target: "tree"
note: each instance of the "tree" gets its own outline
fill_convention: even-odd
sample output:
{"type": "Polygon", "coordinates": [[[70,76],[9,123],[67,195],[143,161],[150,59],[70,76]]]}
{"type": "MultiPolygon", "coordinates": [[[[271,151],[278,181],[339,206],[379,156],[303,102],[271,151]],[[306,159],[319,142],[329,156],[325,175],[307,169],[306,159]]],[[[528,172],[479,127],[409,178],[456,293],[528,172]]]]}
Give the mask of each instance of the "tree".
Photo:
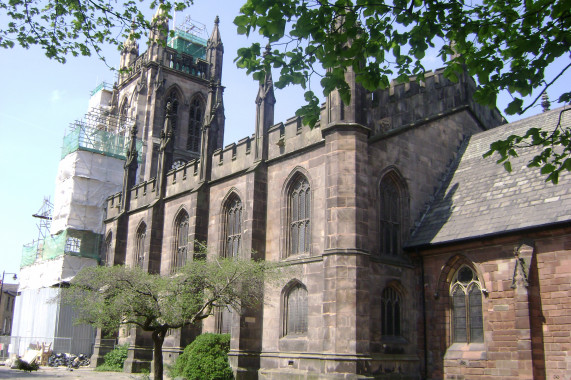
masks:
{"type": "MultiPolygon", "coordinates": [[[[505,110],[509,114],[521,114],[538,102],[539,95],[524,104],[524,98],[529,97],[534,90],[545,91],[556,82],[571,65],[567,63],[559,72],[549,73],[548,69],[556,59],[571,54],[571,9],[565,0],[488,0],[481,2],[466,2],[459,0],[392,0],[339,0],[332,2],[320,0],[286,0],[277,2],[264,0],[247,0],[235,22],[239,33],[249,35],[256,30],[269,41],[271,54],[263,54],[259,42],[238,51],[237,64],[260,81],[271,67],[279,69],[281,74],[275,84],[279,89],[289,85],[299,85],[306,89],[305,96],[307,104],[296,113],[303,117],[306,124],[315,125],[319,116],[319,100],[310,87],[311,76],[320,76],[324,96],[337,89],[343,101],[348,103],[350,96],[349,88],[345,80],[345,71],[350,67],[355,73],[357,82],[370,91],[389,86],[391,77],[395,75],[400,82],[408,81],[411,75],[423,81],[425,69],[421,61],[429,51],[437,51],[445,65],[444,76],[453,81],[457,81],[457,75],[464,70],[478,81],[479,87],[474,96],[479,103],[494,107],[499,91],[508,90],[513,98],[505,110]]],[[[498,152],[503,163],[516,153],[517,143],[527,139],[530,144],[541,145],[559,144],[566,148],[555,157],[548,147],[529,164],[542,167],[542,173],[551,174],[547,179],[556,182],[558,170],[571,170],[569,155],[571,133],[568,126],[552,132],[542,133],[534,131],[491,146],[491,153],[498,152]]],[[[563,91],[559,97],[559,102],[568,102],[571,98],[571,91],[563,91]]]]}
{"type": "MultiPolygon", "coordinates": [[[[318,0],[246,0],[235,20],[239,33],[248,35],[257,30],[271,45],[271,54],[263,54],[259,43],[240,49],[236,62],[260,81],[271,67],[281,70],[275,87],[298,85],[304,88],[307,104],[297,111],[307,125],[315,125],[319,117],[319,99],[310,86],[312,76],[318,76],[325,96],[337,89],[343,101],[348,102],[350,95],[344,74],[349,67],[356,72],[356,81],[371,91],[388,87],[394,75],[400,81],[408,81],[411,75],[422,81],[425,69],[421,59],[435,50],[444,62],[446,78],[455,81],[459,72],[464,70],[476,79],[480,87],[473,96],[481,104],[495,106],[498,92],[506,90],[514,97],[505,110],[507,114],[522,114],[539,100],[541,93],[554,85],[571,66],[568,61],[554,73],[549,72],[555,60],[571,55],[571,10],[566,0],[487,0],[480,2],[466,2],[462,0],[338,0],[334,1],[318,0]],[[530,98],[535,89],[537,96],[530,98]]],[[[4,11],[10,20],[7,27],[0,30],[0,47],[40,45],[49,57],[64,63],[67,55],[91,55],[93,51],[100,55],[100,45],[107,42],[121,47],[121,40],[130,37],[135,40],[148,33],[154,25],[161,28],[174,10],[182,11],[192,4],[192,0],[152,0],[149,6],[161,10],[154,23],[148,22],[139,5],[143,0],[122,0],[115,3],[104,0],[60,0],[56,2],[37,0],[10,0],[0,4],[0,14],[4,11]]],[[[571,170],[569,139],[571,135],[569,127],[563,126],[543,134],[530,130],[525,136],[514,136],[491,146],[490,154],[497,152],[506,169],[510,169],[509,158],[517,153],[518,144],[544,145],[544,151],[529,163],[540,168],[555,183],[561,170],[571,170]],[[550,149],[552,145],[565,148],[561,151],[550,149]]],[[[558,102],[570,102],[571,91],[562,90],[558,102]]]]}
{"type": "Polygon", "coordinates": [[[194,260],[168,277],[149,273],[138,267],[131,268],[123,266],[105,267],[92,267],[81,270],[71,282],[69,288],[64,289],[62,300],[73,307],[77,314],[76,323],[86,323],[108,331],[115,331],[122,325],[136,326],[144,331],[151,332],[154,348],[154,379],[163,379],[163,367],[162,346],[168,329],[175,329],[195,324],[213,314],[217,307],[229,307],[237,311],[258,305],[263,301],[263,286],[268,280],[277,279],[279,270],[278,266],[262,261],[217,258],[212,260],[194,260]]]}
{"type": "Polygon", "coordinates": [[[56,1],[32,0],[10,0],[5,2],[0,2],[0,15],[5,14],[9,21],[0,31],[0,47],[11,48],[17,44],[26,48],[37,45],[44,49],[47,57],[65,63],[68,56],[89,56],[95,52],[102,60],[106,59],[101,53],[102,45],[109,44],[121,47],[125,38],[139,39],[143,35],[148,36],[152,27],[163,28],[173,10],[182,11],[192,4],[192,0],[151,1],[148,6],[159,11],[150,23],[143,11],[146,7],[139,7],[143,0],[121,0],[114,2],[103,0],[60,0],[56,1]]]}

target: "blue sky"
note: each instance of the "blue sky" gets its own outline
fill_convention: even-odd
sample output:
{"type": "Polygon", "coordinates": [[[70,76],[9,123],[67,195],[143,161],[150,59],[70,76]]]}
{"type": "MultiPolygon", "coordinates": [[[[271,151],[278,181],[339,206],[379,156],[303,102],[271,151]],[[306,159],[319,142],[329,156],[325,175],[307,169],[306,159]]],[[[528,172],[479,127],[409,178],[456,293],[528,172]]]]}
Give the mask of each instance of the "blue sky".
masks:
{"type": "MultiPolygon", "coordinates": [[[[86,113],[91,90],[102,81],[113,83],[114,75],[105,64],[96,58],[71,58],[63,65],[48,59],[38,47],[27,50],[18,47],[10,50],[0,50],[0,64],[3,88],[0,92],[0,168],[1,178],[0,195],[3,205],[0,215],[0,271],[18,272],[22,245],[37,238],[36,220],[32,216],[41,206],[45,196],[53,197],[58,164],[60,159],[62,139],[68,125],[86,113]]],[[[236,69],[233,60],[237,49],[249,43],[246,37],[237,35],[232,21],[238,13],[241,1],[215,0],[196,0],[194,5],[183,14],[177,14],[177,20],[182,20],[186,14],[206,25],[210,33],[216,15],[220,15],[220,28],[225,50],[223,78],[226,119],[225,145],[236,141],[254,132],[254,115],[257,84],[241,70],[236,69]]],[[[277,99],[275,121],[279,122],[291,117],[304,100],[300,89],[277,90],[277,99]]],[[[117,66],[120,56],[114,48],[106,48],[105,53],[110,63],[117,66]]],[[[428,69],[434,69],[443,65],[438,58],[429,56],[424,60],[428,69]]],[[[571,73],[559,80],[559,90],[554,87],[551,99],[571,81],[571,73]]],[[[509,100],[509,95],[503,93],[497,106],[502,110],[509,100]]],[[[529,111],[528,115],[539,113],[542,109],[538,106],[529,111]]],[[[144,51],[144,43],[140,43],[140,51],[144,51]]],[[[568,62],[567,58],[561,60],[561,64],[568,62]]]]}

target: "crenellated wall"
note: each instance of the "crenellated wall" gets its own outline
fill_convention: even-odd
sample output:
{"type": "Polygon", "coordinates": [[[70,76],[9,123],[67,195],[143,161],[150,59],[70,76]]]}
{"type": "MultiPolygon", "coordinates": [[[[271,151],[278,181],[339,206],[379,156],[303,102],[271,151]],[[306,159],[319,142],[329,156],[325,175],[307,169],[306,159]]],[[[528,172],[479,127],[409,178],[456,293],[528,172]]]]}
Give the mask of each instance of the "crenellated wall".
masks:
{"type": "Polygon", "coordinates": [[[178,168],[170,170],[167,174],[167,181],[166,196],[169,197],[196,188],[199,183],[199,170],[200,160],[193,160],[178,168]]]}
{"type": "Polygon", "coordinates": [[[254,136],[248,136],[236,142],[228,145],[222,149],[218,149],[214,151],[212,159],[212,168],[211,179],[214,180],[223,178],[244,170],[252,166],[254,159],[254,155],[252,154],[252,147],[254,143],[254,136]]]}
{"type": "Polygon", "coordinates": [[[268,155],[269,160],[275,159],[281,156],[293,153],[301,150],[307,147],[323,141],[322,135],[319,122],[312,128],[303,124],[301,118],[296,116],[286,120],[285,124],[281,123],[272,126],[268,131],[268,140],[269,144],[268,155]]]}
{"type": "Polygon", "coordinates": [[[433,72],[427,72],[423,81],[418,82],[415,77],[411,77],[409,82],[399,83],[393,80],[389,88],[369,93],[365,102],[367,110],[366,124],[373,130],[372,135],[384,134],[392,130],[464,108],[468,108],[481,124],[487,128],[495,127],[505,122],[497,109],[480,105],[473,100],[473,94],[477,87],[473,79],[465,74],[459,75],[456,84],[443,76],[444,69],[440,69],[433,72]]]}

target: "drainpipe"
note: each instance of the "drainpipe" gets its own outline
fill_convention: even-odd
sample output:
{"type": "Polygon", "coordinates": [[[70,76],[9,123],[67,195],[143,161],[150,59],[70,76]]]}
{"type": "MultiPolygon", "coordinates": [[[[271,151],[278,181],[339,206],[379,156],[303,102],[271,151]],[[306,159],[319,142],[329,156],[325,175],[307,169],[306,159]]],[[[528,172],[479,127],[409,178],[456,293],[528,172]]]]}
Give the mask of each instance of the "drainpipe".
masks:
{"type": "Polygon", "coordinates": [[[426,299],[425,278],[424,260],[423,256],[419,254],[418,248],[415,249],[417,255],[420,257],[421,265],[421,270],[422,292],[422,301],[423,323],[424,347],[424,359],[425,363],[424,374],[424,380],[428,379],[428,372],[429,374],[428,365],[428,352],[427,329],[427,317],[425,299],[426,299]]]}

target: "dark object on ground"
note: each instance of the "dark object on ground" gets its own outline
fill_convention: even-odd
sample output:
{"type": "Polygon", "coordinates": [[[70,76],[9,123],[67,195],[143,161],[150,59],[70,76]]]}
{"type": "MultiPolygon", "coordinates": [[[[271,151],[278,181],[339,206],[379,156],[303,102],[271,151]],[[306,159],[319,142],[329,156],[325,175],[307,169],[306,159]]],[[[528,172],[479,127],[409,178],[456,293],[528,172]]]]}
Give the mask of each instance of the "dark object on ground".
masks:
{"type": "Polygon", "coordinates": [[[77,355],[66,353],[54,353],[49,357],[48,362],[49,367],[55,367],[64,366],[72,368],[78,368],[81,366],[89,366],[90,362],[89,356],[85,354],[81,354],[77,355]]]}
{"type": "Polygon", "coordinates": [[[17,369],[22,370],[25,372],[29,372],[36,371],[39,369],[39,364],[36,362],[29,363],[20,359],[16,359],[18,360],[17,365],[17,369]]]}

